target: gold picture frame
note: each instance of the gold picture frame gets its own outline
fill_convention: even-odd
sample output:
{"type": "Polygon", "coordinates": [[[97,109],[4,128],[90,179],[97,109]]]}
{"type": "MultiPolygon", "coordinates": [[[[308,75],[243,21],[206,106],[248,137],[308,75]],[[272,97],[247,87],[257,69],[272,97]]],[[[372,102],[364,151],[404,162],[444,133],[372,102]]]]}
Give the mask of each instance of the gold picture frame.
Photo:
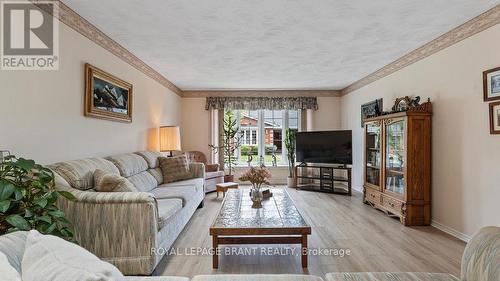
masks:
{"type": "Polygon", "coordinates": [[[85,66],[85,91],[84,114],[85,116],[108,120],[131,123],[132,122],[133,88],[132,84],[124,81],[96,67],[86,63],[85,66]]]}

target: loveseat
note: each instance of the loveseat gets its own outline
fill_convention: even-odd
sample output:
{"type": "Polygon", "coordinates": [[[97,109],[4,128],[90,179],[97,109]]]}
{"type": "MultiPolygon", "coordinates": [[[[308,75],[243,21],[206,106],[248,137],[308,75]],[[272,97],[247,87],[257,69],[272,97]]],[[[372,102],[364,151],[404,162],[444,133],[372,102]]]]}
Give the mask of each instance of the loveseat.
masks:
{"type": "Polygon", "coordinates": [[[82,246],[103,260],[112,263],[125,275],[150,275],[181,232],[198,207],[203,206],[204,190],[204,165],[200,163],[190,163],[189,168],[192,175],[190,179],[163,184],[163,178],[158,159],[160,152],[144,151],[99,158],[91,158],[57,163],[47,166],[55,172],[57,189],[71,192],[76,198],[76,202],[61,198],[58,204],[74,227],[75,239],[82,246]],[[97,192],[93,190],[93,174],[96,169],[123,176],[129,180],[139,192],[97,192]]]}

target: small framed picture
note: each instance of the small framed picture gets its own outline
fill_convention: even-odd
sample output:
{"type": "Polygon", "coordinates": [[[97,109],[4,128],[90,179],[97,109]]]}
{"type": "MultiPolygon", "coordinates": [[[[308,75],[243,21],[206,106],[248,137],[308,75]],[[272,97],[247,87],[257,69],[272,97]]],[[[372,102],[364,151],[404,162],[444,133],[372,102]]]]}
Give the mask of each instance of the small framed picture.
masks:
{"type": "Polygon", "coordinates": [[[493,134],[500,134],[500,102],[489,103],[490,115],[490,133],[493,134]]]}
{"type": "Polygon", "coordinates": [[[112,75],[89,64],[85,64],[85,108],[84,110],[85,116],[123,122],[132,122],[132,85],[112,75]]]}
{"type": "Polygon", "coordinates": [[[381,115],[383,108],[383,99],[381,98],[362,105],[361,106],[361,127],[364,128],[364,119],[381,115]]]}
{"type": "Polygon", "coordinates": [[[487,101],[500,100],[500,67],[492,69],[483,72],[483,81],[484,101],[487,101]]]}

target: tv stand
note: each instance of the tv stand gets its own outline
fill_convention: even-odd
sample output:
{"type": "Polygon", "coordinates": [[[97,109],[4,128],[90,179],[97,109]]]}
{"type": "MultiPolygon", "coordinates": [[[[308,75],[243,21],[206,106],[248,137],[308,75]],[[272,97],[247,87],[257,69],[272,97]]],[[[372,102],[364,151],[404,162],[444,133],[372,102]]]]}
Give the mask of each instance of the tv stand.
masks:
{"type": "Polygon", "coordinates": [[[325,164],[307,163],[301,163],[295,167],[296,183],[297,188],[301,190],[315,191],[352,196],[351,185],[351,168],[346,165],[325,164]]]}

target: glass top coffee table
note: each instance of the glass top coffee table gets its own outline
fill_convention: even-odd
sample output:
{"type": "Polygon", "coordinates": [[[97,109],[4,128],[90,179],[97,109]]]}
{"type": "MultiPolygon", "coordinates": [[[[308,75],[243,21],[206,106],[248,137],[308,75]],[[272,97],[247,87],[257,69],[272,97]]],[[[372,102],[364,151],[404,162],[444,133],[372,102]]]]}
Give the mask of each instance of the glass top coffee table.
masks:
{"type": "Polygon", "coordinates": [[[252,244],[301,244],[302,248],[301,253],[301,257],[302,267],[307,268],[307,236],[311,234],[311,228],[303,219],[286,190],[282,188],[271,189],[273,196],[261,202],[263,207],[258,209],[252,208],[252,202],[249,195],[249,189],[229,190],[213,223],[210,228],[210,233],[213,243],[213,268],[218,268],[218,245],[225,245],[252,244]]]}

